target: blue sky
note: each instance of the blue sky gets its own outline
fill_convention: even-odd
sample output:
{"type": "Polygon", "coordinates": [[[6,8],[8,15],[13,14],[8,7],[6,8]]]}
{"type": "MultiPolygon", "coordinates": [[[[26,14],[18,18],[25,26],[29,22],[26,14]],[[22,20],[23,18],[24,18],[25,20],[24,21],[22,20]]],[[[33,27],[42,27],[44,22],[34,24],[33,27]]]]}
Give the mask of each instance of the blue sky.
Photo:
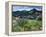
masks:
{"type": "Polygon", "coordinates": [[[27,10],[28,11],[34,8],[38,10],[42,10],[42,6],[13,6],[13,11],[18,11],[27,10]]]}

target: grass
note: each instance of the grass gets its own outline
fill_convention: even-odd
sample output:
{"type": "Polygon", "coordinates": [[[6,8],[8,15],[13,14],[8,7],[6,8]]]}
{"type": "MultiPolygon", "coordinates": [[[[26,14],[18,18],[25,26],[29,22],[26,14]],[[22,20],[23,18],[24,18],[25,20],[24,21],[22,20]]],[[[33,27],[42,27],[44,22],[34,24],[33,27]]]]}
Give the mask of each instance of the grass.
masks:
{"type": "Polygon", "coordinates": [[[17,20],[13,19],[14,23],[13,21],[12,30],[12,32],[18,32],[29,31],[38,31],[42,30],[42,21],[35,20],[27,19],[19,19],[17,20]]]}

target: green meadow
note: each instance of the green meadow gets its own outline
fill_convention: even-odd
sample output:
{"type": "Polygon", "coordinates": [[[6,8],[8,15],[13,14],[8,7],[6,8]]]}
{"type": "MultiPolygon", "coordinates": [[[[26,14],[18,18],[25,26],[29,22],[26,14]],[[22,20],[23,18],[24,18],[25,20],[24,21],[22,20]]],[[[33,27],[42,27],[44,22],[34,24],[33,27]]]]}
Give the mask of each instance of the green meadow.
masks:
{"type": "Polygon", "coordinates": [[[16,20],[16,19],[13,20],[12,31],[13,32],[18,32],[29,31],[38,31],[42,30],[42,21],[40,20],[35,20],[27,19],[23,19],[19,18],[19,19],[16,20]]]}

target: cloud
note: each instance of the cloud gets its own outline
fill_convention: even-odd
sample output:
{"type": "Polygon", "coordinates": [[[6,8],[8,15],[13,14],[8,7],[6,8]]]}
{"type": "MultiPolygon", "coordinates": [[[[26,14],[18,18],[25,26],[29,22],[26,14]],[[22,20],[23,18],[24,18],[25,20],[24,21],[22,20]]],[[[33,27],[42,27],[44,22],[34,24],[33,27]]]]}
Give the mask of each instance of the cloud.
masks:
{"type": "Polygon", "coordinates": [[[13,6],[13,11],[18,11],[27,10],[28,11],[34,8],[38,10],[42,10],[42,7],[40,6],[13,6]]]}

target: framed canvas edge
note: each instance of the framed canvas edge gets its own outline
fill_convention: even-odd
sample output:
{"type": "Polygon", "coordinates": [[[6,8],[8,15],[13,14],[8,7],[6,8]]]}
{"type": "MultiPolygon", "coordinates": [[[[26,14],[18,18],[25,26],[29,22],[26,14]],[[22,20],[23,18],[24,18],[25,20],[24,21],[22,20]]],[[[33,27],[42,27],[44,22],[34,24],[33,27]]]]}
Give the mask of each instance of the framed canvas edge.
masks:
{"type": "MultiPolygon", "coordinates": [[[[9,26],[9,4],[10,4],[10,2],[12,3],[13,2],[14,2],[14,1],[11,2],[10,0],[9,2],[6,2],[7,5],[5,6],[6,9],[5,11],[6,11],[5,16],[6,19],[5,19],[5,32],[6,32],[6,34],[8,34],[8,35],[27,35],[27,34],[14,34],[15,33],[9,32],[9,28],[10,26],[9,26]],[[7,22],[8,22],[8,23],[7,22]],[[11,33],[12,33],[12,34],[11,33]]],[[[30,34],[41,34],[41,33],[29,33],[29,36],[30,34]]],[[[23,3],[32,3],[33,4],[33,2],[23,2],[23,3]]],[[[45,28],[44,28],[44,31],[42,33],[45,33],[45,28]]],[[[44,3],[42,3],[43,5],[46,5],[44,3]]],[[[37,4],[41,4],[41,3],[37,3],[37,4]]],[[[22,2],[19,2],[19,3],[22,3],[22,2]]],[[[44,26],[45,26],[45,23],[44,26]]],[[[16,2],[16,1],[15,1],[16,2]]],[[[18,3],[18,2],[17,3],[18,3]]],[[[36,3],[35,3],[36,4],[36,3]]],[[[45,16],[45,15],[44,15],[45,16]]],[[[45,19],[45,18],[44,19],[45,19]]]]}

